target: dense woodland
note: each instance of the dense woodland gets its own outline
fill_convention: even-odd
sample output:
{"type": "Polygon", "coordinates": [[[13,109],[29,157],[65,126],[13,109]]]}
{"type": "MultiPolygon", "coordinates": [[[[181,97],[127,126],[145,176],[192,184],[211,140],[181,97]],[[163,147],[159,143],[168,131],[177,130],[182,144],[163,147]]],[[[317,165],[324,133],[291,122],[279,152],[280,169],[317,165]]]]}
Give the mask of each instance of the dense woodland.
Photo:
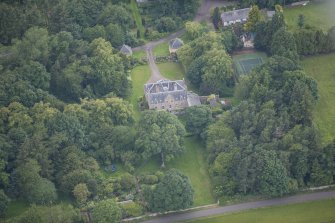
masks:
{"type": "MultiPolygon", "coordinates": [[[[335,28],[326,33],[304,24],[302,18],[300,29],[293,32],[287,30],[281,8],[277,7],[275,17],[269,21],[253,19],[247,28],[256,32],[256,47],[267,52],[271,56],[267,62],[253,71],[250,75],[242,77],[235,76],[230,53],[243,46],[239,37],[245,27],[239,26],[212,31],[206,26],[191,21],[185,24],[185,35],[189,41],[178,51],[178,58],[185,68],[187,80],[203,95],[218,94],[237,98],[241,102],[231,108],[211,108],[205,105],[188,108],[180,117],[167,112],[142,111],[140,121],[135,121],[133,108],[126,98],[133,93],[129,73],[134,66],[132,59],[120,54],[118,48],[125,43],[133,47],[143,42],[134,30],[135,23],[126,2],[104,0],[65,0],[61,1],[1,1],[0,6],[0,171],[0,216],[4,216],[10,200],[21,200],[32,206],[26,211],[9,222],[86,222],[90,219],[94,222],[118,222],[123,218],[141,215],[146,212],[167,211],[190,207],[193,202],[194,191],[188,177],[174,169],[165,170],[164,165],[184,151],[184,137],[191,135],[199,137],[206,145],[210,173],[213,181],[216,197],[252,194],[271,196],[279,196],[297,191],[302,188],[334,183],[335,170],[335,144],[323,145],[320,141],[318,131],[313,125],[312,110],[318,99],[317,83],[305,73],[299,64],[300,56],[332,51],[335,44],[335,28]],[[134,175],[136,167],[151,159],[160,159],[162,168],[151,174],[134,175]],[[114,177],[106,177],[106,173],[114,163],[120,163],[127,173],[114,177]],[[61,204],[66,196],[70,204],[61,204]],[[123,204],[117,203],[127,200],[135,202],[123,204]]],[[[148,40],[156,33],[169,33],[183,25],[183,21],[192,18],[200,1],[149,1],[147,6],[140,6],[148,40]]],[[[274,1],[255,1],[261,7],[273,7],[274,1]]]]}

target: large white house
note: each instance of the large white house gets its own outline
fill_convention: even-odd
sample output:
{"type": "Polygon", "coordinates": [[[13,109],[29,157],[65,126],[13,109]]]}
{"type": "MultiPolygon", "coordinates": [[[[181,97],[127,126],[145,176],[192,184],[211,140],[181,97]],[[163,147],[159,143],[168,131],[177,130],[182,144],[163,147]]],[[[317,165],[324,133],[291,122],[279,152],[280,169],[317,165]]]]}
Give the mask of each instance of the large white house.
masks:
{"type": "Polygon", "coordinates": [[[224,12],[221,14],[221,18],[223,26],[227,26],[232,25],[236,23],[244,23],[247,21],[249,13],[251,9],[252,8],[243,8],[245,9],[241,9],[230,11],[224,12]]]}

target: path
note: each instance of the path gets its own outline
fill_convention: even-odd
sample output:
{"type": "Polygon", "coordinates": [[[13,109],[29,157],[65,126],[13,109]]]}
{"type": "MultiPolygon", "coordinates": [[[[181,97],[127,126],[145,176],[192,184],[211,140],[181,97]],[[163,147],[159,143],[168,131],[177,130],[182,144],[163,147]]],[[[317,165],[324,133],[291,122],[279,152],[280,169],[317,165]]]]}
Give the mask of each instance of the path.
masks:
{"type": "MultiPolygon", "coordinates": [[[[166,37],[162,38],[161,39],[149,42],[142,46],[136,47],[132,49],[135,53],[135,51],[145,50],[146,52],[149,65],[151,72],[151,76],[147,83],[152,83],[164,78],[161,74],[155,62],[154,56],[152,50],[153,48],[162,43],[167,42],[168,42],[173,39],[182,35],[185,31],[184,29],[183,29],[173,33],[166,37]]],[[[219,0],[203,0],[201,5],[199,8],[194,20],[198,22],[205,21],[209,22],[210,20],[210,9],[214,7],[226,6],[227,5],[232,4],[235,2],[231,2],[219,0]]]]}
{"type": "Polygon", "coordinates": [[[161,74],[155,62],[155,61],[151,46],[146,51],[148,61],[151,72],[151,76],[147,83],[154,83],[160,80],[164,79],[164,78],[161,74]]]}
{"type": "Polygon", "coordinates": [[[272,206],[279,205],[283,205],[299,203],[310,201],[320,200],[325,199],[335,198],[335,191],[329,191],[325,192],[312,193],[310,194],[297,195],[281,198],[267,200],[252,202],[243,203],[239,204],[209,209],[185,213],[169,215],[156,218],[146,221],[142,223],[165,223],[178,222],[200,218],[207,217],[215,215],[219,215],[227,213],[247,210],[272,206]]]}

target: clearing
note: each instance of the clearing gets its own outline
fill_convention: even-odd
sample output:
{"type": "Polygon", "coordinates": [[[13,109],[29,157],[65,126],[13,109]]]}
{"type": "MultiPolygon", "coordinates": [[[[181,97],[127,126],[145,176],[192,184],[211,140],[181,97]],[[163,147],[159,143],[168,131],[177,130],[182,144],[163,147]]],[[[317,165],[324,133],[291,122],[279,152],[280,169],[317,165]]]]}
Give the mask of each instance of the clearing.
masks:
{"type": "Polygon", "coordinates": [[[131,96],[129,98],[130,103],[133,105],[134,113],[135,120],[139,120],[140,116],[140,111],[138,105],[138,99],[144,95],[144,84],[149,80],[151,73],[148,65],[142,65],[134,68],[131,72],[131,76],[133,87],[133,92],[131,96]]]}
{"type": "Polygon", "coordinates": [[[169,54],[169,47],[167,42],[162,42],[164,43],[161,43],[154,47],[153,50],[154,56],[169,56],[170,52],[169,54]]]}
{"type": "Polygon", "coordinates": [[[245,223],[243,222],[252,223],[265,223],[269,222],[274,223],[295,223],[299,222],[310,223],[318,223],[335,222],[335,214],[334,210],[335,204],[335,198],[330,200],[325,200],[309,202],[297,204],[264,208],[242,212],[222,215],[186,222],[199,223],[220,223],[224,222],[235,223],[245,223]]]}
{"type": "Polygon", "coordinates": [[[314,110],[314,120],[321,133],[323,143],[328,143],[335,139],[335,112],[334,114],[335,108],[335,53],[331,54],[323,55],[308,57],[301,62],[307,74],[314,78],[318,84],[319,94],[320,98],[314,110]]]}
{"type": "Polygon", "coordinates": [[[130,6],[132,13],[134,19],[136,24],[137,29],[140,31],[140,36],[143,38],[144,37],[145,29],[142,23],[142,19],[138,8],[136,0],[131,0],[130,2],[130,6]]]}
{"type": "Polygon", "coordinates": [[[133,57],[137,59],[140,59],[148,57],[147,56],[146,51],[144,50],[139,50],[137,51],[133,51],[133,57]]]}
{"type": "Polygon", "coordinates": [[[158,63],[157,65],[162,75],[163,76],[168,79],[171,80],[182,80],[184,77],[184,71],[182,66],[180,63],[172,62],[166,62],[164,63],[158,63]]]}
{"type": "Polygon", "coordinates": [[[259,65],[260,65],[265,62],[267,57],[265,53],[256,51],[252,52],[246,51],[246,53],[243,53],[243,50],[232,56],[233,61],[236,73],[240,76],[250,73],[252,69],[259,65]]]}
{"type": "MultiPolygon", "coordinates": [[[[166,169],[174,168],[180,171],[190,178],[193,188],[195,192],[194,199],[194,206],[204,205],[214,203],[214,199],[212,193],[212,188],[207,166],[205,158],[205,149],[203,144],[197,139],[193,137],[185,137],[185,152],[178,157],[171,161],[166,163],[166,169]]],[[[137,173],[153,173],[160,169],[160,160],[157,156],[157,159],[152,159],[141,166],[142,167],[137,168],[137,173]]]]}
{"type": "Polygon", "coordinates": [[[290,7],[284,8],[284,14],[286,22],[290,29],[294,29],[298,28],[297,22],[300,14],[304,15],[305,19],[305,24],[317,27],[322,29],[327,32],[329,28],[335,25],[335,0],[324,0],[326,1],[311,2],[305,6],[290,7]]]}

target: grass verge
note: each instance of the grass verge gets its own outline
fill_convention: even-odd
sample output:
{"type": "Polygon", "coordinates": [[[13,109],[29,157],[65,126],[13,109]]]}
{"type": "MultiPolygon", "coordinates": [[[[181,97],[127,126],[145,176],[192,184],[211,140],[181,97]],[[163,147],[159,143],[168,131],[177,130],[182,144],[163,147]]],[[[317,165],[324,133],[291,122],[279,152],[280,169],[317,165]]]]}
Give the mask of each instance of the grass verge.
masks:
{"type": "Polygon", "coordinates": [[[330,200],[325,200],[302,203],[289,205],[264,208],[242,212],[235,213],[222,215],[198,220],[188,221],[194,223],[220,223],[224,222],[235,223],[269,223],[267,222],[276,223],[296,223],[300,222],[307,223],[318,223],[335,222],[335,214],[334,210],[335,204],[335,198],[330,200]]]}
{"type": "Polygon", "coordinates": [[[140,111],[138,107],[138,99],[144,95],[144,84],[149,80],[150,76],[150,70],[148,65],[141,65],[143,66],[138,66],[133,69],[131,73],[131,77],[133,86],[133,92],[131,96],[129,98],[130,103],[133,105],[134,110],[134,114],[135,120],[139,120],[140,115],[140,111]]]}
{"type": "Polygon", "coordinates": [[[305,58],[302,62],[302,64],[307,74],[314,78],[318,84],[319,94],[320,98],[314,110],[313,119],[320,131],[323,143],[328,143],[335,139],[335,112],[334,114],[335,106],[335,53],[331,54],[309,57],[305,58]]]}
{"type": "Polygon", "coordinates": [[[139,50],[141,51],[134,51],[133,53],[133,57],[139,59],[146,58],[146,52],[143,50],[139,50]]]}
{"type": "Polygon", "coordinates": [[[180,63],[170,62],[164,62],[166,63],[161,63],[157,64],[158,67],[162,75],[166,78],[170,80],[182,80],[184,77],[184,70],[181,64],[180,63]]]}
{"type": "Polygon", "coordinates": [[[160,44],[153,48],[153,52],[156,57],[159,56],[168,56],[170,54],[169,51],[169,47],[167,42],[164,42],[160,44]]]}

